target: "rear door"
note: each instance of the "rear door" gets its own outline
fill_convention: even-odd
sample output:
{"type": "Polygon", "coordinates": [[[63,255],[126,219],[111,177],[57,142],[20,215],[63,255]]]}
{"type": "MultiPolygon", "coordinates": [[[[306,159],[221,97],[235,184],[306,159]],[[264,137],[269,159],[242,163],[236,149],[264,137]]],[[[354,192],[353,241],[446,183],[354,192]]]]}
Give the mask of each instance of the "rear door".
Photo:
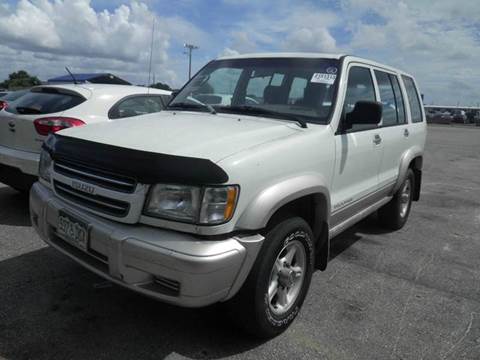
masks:
{"type": "Polygon", "coordinates": [[[404,98],[401,91],[399,80],[396,74],[377,69],[374,72],[378,89],[380,100],[383,106],[383,115],[379,131],[384,145],[384,150],[379,175],[379,187],[382,188],[393,186],[398,178],[399,172],[400,161],[403,154],[409,147],[409,125],[407,122],[404,98]]]}
{"type": "Polygon", "coordinates": [[[418,89],[413,78],[402,74],[402,80],[404,85],[406,101],[409,111],[407,112],[410,118],[408,142],[411,147],[418,146],[423,146],[425,142],[426,132],[426,125],[424,111],[418,89]]]}
{"type": "Polygon", "coordinates": [[[35,129],[34,124],[34,120],[41,118],[56,116],[60,116],[65,110],[75,107],[86,100],[83,96],[73,91],[59,88],[45,87],[39,87],[32,90],[15,101],[11,102],[6,110],[0,112],[0,145],[14,149],[31,152],[39,152],[43,141],[45,137],[38,134],[35,129]]]}

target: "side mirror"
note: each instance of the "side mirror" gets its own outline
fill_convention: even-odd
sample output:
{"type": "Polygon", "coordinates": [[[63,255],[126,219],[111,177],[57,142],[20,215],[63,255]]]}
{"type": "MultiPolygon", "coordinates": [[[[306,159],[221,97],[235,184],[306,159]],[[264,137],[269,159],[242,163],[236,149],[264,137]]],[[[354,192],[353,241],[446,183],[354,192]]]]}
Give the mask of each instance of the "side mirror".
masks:
{"type": "Polygon", "coordinates": [[[370,101],[359,101],[355,103],[354,110],[347,114],[345,120],[345,130],[350,129],[353,125],[357,124],[366,125],[377,125],[381,121],[382,117],[383,106],[380,102],[370,101]]]}

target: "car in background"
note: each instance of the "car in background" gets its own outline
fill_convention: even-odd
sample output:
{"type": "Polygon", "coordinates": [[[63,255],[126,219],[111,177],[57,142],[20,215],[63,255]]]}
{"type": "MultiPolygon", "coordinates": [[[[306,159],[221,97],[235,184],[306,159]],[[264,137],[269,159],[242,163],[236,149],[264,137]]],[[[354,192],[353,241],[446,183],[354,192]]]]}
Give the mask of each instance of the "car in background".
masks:
{"type": "Polygon", "coordinates": [[[24,90],[19,90],[6,93],[4,96],[0,96],[0,110],[1,110],[7,107],[9,102],[15,101],[16,100],[22,96],[29,92],[29,88],[24,90]]]}
{"type": "Polygon", "coordinates": [[[438,111],[434,113],[434,114],[431,121],[432,122],[440,124],[449,124],[452,122],[453,118],[452,114],[450,112],[446,111],[438,111]]]}
{"type": "Polygon", "coordinates": [[[477,111],[474,116],[473,118],[473,122],[477,125],[475,126],[480,126],[480,111],[477,111]]]}
{"type": "Polygon", "coordinates": [[[455,110],[452,115],[452,122],[457,123],[463,123],[461,124],[467,123],[467,119],[466,112],[463,110],[455,110]]]}
{"type": "Polygon", "coordinates": [[[69,127],[86,125],[93,123],[115,121],[119,119],[161,111],[170,100],[171,91],[136,86],[120,85],[90,84],[64,84],[62,85],[47,85],[34,87],[15,100],[8,102],[6,107],[0,110],[0,181],[20,191],[27,191],[37,179],[39,156],[43,142],[47,135],[69,127]]]}

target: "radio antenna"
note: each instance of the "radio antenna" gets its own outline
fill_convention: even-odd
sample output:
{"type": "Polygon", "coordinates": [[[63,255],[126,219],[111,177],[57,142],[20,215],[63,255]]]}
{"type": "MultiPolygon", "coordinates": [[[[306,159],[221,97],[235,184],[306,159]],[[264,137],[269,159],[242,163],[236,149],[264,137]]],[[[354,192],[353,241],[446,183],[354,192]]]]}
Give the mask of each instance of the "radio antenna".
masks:
{"type": "Polygon", "coordinates": [[[74,76],[71,72],[68,67],[65,67],[66,70],[72,79],[74,84],[78,84],[78,83],[74,76]]]}
{"type": "Polygon", "coordinates": [[[150,54],[149,65],[149,73],[147,87],[149,92],[150,87],[151,83],[152,62],[153,53],[154,41],[155,23],[155,17],[153,17],[152,29],[151,40],[150,54]]]}

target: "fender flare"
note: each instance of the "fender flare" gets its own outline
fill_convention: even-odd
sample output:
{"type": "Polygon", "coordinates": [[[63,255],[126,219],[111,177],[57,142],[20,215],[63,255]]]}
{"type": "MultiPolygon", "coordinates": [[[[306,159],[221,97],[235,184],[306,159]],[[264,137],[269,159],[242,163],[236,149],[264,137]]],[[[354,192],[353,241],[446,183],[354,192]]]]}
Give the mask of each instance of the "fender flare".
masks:
{"type": "Polygon", "coordinates": [[[405,151],[401,158],[400,162],[399,171],[399,175],[396,182],[394,187],[392,188],[391,195],[395,194],[398,190],[405,180],[408,169],[411,162],[414,158],[421,157],[415,164],[416,169],[421,170],[423,165],[423,158],[424,150],[419,146],[414,146],[405,151]]]}
{"type": "Polygon", "coordinates": [[[238,228],[255,230],[264,228],[274,213],[283,206],[295,200],[308,195],[317,194],[323,197],[325,201],[323,212],[324,217],[323,221],[329,222],[331,209],[330,200],[330,194],[324,177],[318,174],[306,174],[282,180],[282,181],[270,185],[259,192],[246,208],[240,217],[237,223],[238,228]]]}

